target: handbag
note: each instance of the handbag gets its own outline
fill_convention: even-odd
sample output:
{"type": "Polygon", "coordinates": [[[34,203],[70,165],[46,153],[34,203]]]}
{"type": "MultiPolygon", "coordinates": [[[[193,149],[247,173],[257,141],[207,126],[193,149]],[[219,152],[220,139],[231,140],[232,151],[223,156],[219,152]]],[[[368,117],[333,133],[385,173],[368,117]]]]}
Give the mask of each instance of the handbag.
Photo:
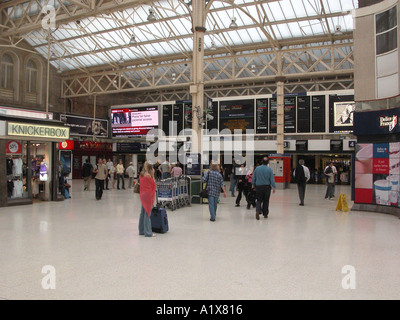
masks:
{"type": "Polygon", "coordinates": [[[133,192],[136,193],[140,194],[140,185],[138,180],[134,186],[133,192]]]}
{"type": "Polygon", "coordinates": [[[209,176],[209,172],[208,174],[206,184],[204,188],[200,191],[199,196],[202,198],[208,198],[208,193],[207,189],[209,176]]]}

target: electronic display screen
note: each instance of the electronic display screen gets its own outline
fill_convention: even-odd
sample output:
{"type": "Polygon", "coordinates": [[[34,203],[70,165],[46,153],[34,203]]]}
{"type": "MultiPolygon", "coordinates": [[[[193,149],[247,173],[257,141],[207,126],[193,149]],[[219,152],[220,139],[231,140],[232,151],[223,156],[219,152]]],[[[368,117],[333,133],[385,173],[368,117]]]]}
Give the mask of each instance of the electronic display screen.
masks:
{"type": "Polygon", "coordinates": [[[112,133],[113,137],[133,137],[142,136],[146,135],[149,131],[153,129],[157,129],[159,125],[159,114],[157,106],[153,106],[149,107],[133,107],[113,109],[111,111],[111,123],[112,133]]]}

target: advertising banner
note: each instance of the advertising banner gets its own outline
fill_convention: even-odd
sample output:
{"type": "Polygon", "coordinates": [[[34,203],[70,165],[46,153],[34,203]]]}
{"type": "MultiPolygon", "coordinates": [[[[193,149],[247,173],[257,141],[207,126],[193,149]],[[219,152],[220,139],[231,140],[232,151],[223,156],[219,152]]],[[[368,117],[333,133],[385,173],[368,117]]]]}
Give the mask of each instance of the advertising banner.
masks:
{"type": "Polygon", "coordinates": [[[385,109],[376,111],[354,112],[354,135],[365,135],[388,134],[400,133],[399,121],[400,113],[400,108],[395,108],[391,109],[385,109]]]}

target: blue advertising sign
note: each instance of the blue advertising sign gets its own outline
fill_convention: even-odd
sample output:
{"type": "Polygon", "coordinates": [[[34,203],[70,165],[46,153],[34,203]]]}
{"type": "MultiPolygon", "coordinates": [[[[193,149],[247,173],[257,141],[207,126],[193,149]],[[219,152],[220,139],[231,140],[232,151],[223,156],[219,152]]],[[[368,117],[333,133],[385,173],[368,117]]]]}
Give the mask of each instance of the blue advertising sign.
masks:
{"type": "Polygon", "coordinates": [[[374,144],[373,147],[373,158],[389,158],[389,143],[382,143],[378,144],[374,144]]]}

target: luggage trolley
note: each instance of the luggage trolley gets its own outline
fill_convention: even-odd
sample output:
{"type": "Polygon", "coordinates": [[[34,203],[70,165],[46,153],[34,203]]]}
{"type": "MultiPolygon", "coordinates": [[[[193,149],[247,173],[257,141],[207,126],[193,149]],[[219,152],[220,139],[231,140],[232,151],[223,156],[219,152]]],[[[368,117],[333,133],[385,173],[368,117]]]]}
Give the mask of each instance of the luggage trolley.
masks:
{"type": "Polygon", "coordinates": [[[168,208],[172,210],[173,211],[178,208],[178,193],[177,182],[175,178],[166,178],[168,179],[161,180],[157,182],[157,186],[158,200],[157,205],[164,208],[168,208]]]}

